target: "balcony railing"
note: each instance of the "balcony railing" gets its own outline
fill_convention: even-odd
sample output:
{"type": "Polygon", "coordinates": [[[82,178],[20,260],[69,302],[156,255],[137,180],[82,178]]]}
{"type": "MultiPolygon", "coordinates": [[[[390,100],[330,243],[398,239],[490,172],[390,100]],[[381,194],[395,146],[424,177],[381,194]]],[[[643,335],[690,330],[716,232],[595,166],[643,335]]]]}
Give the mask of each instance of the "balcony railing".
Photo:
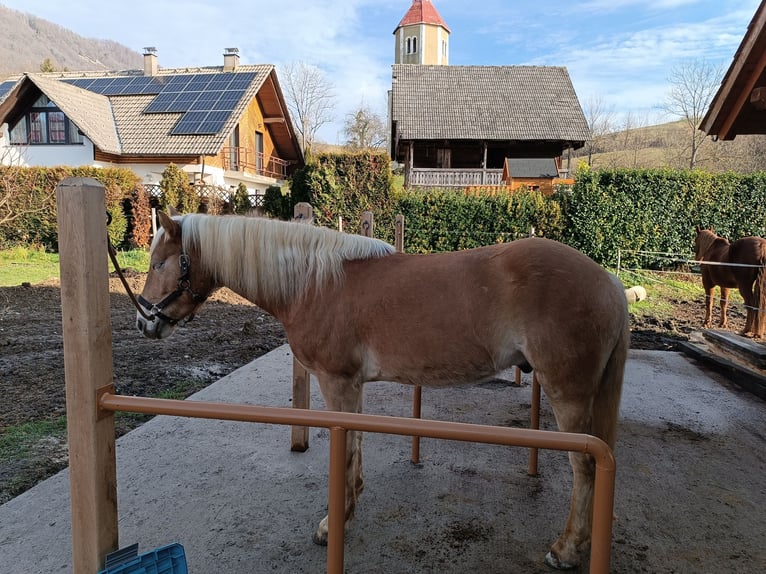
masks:
{"type": "Polygon", "coordinates": [[[501,185],[503,169],[446,169],[424,168],[414,168],[410,170],[409,186],[414,187],[459,187],[493,185],[501,185]]]}
{"type": "Polygon", "coordinates": [[[286,179],[289,162],[284,160],[245,148],[239,147],[225,147],[222,152],[223,164],[225,170],[232,171],[248,171],[263,176],[281,180],[286,179]]]}

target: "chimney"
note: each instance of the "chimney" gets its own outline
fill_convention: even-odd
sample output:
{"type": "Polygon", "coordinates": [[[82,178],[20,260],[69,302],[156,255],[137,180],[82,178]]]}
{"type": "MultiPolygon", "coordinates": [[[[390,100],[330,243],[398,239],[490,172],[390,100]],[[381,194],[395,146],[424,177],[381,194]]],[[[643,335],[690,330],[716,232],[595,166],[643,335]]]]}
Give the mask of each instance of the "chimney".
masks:
{"type": "Polygon", "coordinates": [[[157,51],[156,47],[145,47],[143,56],[144,58],[144,76],[153,76],[157,75],[158,71],[158,62],[157,51]]]}
{"type": "Polygon", "coordinates": [[[226,72],[236,71],[238,67],[239,63],[239,52],[238,48],[234,47],[235,48],[226,48],[224,54],[224,60],[223,71],[226,72]]]}

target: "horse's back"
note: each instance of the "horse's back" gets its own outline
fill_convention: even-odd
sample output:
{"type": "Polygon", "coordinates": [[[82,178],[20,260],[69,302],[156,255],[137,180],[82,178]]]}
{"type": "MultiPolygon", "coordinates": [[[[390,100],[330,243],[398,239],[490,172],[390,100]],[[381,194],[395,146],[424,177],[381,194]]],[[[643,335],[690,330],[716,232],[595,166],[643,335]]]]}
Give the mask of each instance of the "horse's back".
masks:
{"type": "Polygon", "coordinates": [[[730,244],[728,256],[728,261],[732,263],[752,264],[757,265],[763,264],[766,254],[766,239],[756,236],[746,236],[735,241],[730,244]]]}
{"type": "Polygon", "coordinates": [[[623,288],[614,277],[582,253],[560,243],[540,238],[533,238],[458,252],[418,255],[395,254],[372,260],[347,262],[344,287],[328,295],[321,305],[314,305],[311,312],[320,315],[319,323],[348,337],[336,336],[338,345],[353,348],[371,377],[424,384],[447,384],[489,375],[512,365],[527,364],[535,369],[562,359],[583,364],[583,369],[599,370],[606,356],[624,335],[627,322],[627,307],[623,288]]]}

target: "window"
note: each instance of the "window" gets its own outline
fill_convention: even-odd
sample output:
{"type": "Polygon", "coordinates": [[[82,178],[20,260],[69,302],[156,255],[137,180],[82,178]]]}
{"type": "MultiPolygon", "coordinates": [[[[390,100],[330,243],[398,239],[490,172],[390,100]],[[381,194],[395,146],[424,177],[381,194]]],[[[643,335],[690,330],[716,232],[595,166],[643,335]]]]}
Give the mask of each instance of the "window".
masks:
{"type": "Polygon", "coordinates": [[[235,171],[239,171],[240,167],[240,151],[239,144],[240,146],[239,133],[239,125],[237,125],[231,134],[229,140],[229,160],[230,170],[235,171]]]}
{"type": "Polygon", "coordinates": [[[10,143],[17,145],[52,145],[83,144],[83,137],[76,126],[70,121],[60,109],[43,94],[33,105],[30,109],[10,130],[10,143]]]}
{"type": "Polygon", "coordinates": [[[417,37],[413,36],[406,39],[406,54],[417,54],[417,37]]]}
{"type": "Polygon", "coordinates": [[[256,154],[256,167],[257,173],[261,174],[263,172],[264,164],[264,137],[262,132],[256,130],[255,134],[256,154]]]}

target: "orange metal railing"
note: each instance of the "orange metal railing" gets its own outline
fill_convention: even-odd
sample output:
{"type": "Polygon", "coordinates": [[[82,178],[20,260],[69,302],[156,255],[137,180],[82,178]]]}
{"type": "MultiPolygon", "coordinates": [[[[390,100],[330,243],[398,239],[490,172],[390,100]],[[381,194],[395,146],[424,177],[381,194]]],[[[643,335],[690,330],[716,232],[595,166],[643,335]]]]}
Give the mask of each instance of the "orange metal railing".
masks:
{"type": "Polygon", "coordinates": [[[521,429],[472,424],[372,415],[196,401],[185,401],[114,395],[108,388],[101,393],[98,402],[102,411],[124,411],[151,414],[287,425],[303,425],[330,429],[330,452],[329,475],[327,574],[343,574],[344,550],[346,436],[348,430],[435,438],[452,440],[586,453],[594,457],[596,465],[590,563],[590,573],[604,574],[609,572],[615,476],[615,462],[611,449],[601,440],[590,435],[528,429],[521,429]]]}

